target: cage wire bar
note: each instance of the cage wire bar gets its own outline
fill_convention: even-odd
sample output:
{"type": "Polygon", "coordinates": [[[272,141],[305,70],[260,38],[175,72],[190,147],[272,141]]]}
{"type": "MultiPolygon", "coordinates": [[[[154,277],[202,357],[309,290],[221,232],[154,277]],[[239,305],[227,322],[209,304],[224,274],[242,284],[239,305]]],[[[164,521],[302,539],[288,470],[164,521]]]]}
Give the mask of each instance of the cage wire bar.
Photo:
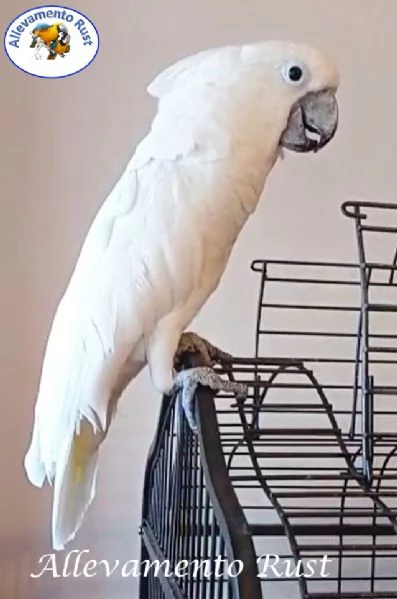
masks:
{"type": "Polygon", "coordinates": [[[164,398],[155,438],[147,461],[142,518],[142,560],[169,560],[171,574],[180,560],[214,563],[217,558],[245,563],[238,577],[223,569],[190,569],[181,576],[168,576],[151,570],[141,577],[140,599],[257,599],[270,596],[280,599],[344,599],[397,597],[397,274],[397,205],[371,202],[345,202],[341,211],[354,222],[359,260],[355,263],[313,261],[257,260],[250,266],[259,279],[254,358],[234,358],[232,371],[218,373],[249,385],[247,401],[237,403],[234,397],[200,388],[197,394],[198,435],[191,434],[176,397],[164,398]]]}

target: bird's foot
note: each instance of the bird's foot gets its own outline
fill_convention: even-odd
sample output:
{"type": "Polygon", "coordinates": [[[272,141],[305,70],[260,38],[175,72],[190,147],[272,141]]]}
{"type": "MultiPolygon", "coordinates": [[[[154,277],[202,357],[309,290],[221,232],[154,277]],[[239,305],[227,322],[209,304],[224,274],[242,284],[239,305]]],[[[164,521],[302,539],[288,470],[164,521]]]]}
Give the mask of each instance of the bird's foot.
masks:
{"type": "Polygon", "coordinates": [[[225,352],[213,345],[206,339],[193,332],[186,332],[181,335],[179,344],[174,359],[174,368],[179,371],[183,363],[183,357],[187,354],[198,354],[200,358],[200,365],[208,367],[212,367],[218,364],[226,370],[230,370],[233,358],[231,354],[225,352]]]}
{"type": "Polygon", "coordinates": [[[195,433],[197,430],[197,424],[195,412],[195,404],[196,392],[198,385],[206,386],[215,391],[230,392],[234,393],[237,400],[245,400],[248,392],[246,385],[233,381],[223,379],[209,366],[186,369],[177,373],[174,382],[173,392],[181,391],[181,401],[184,412],[189,425],[195,433]]]}

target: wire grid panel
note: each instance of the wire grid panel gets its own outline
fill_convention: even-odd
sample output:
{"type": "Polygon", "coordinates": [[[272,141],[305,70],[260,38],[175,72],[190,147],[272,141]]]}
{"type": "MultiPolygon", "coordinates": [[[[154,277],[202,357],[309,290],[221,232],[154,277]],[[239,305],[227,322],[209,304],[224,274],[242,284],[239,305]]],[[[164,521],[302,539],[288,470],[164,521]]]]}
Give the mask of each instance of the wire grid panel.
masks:
{"type": "MultiPolygon", "coordinates": [[[[280,553],[297,561],[327,554],[332,560],[328,578],[314,576],[310,579],[290,581],[286,576],[276,590],[291,597],[293,587],[298,595],[347,597],[359,592],[369,597],[397,596],[397,577],[390,565],[397,555],[395,534],[396,498],[396,464],[395,457],[397,404],[386,394],[379,396],[374,407],[374,467],[372,487],[367,489],[361,470],[360,406],[358,402],[356,419],[352,418],[353,397],[360,392],[359,364],[356,359],[360,311],[360,282],[358,265],[291,262],[257,262],[252,267],[261,274],[261,292],[259,297],[256,342],[257,355],[268,360],[267,365],[260,362],[242,367],[238,376],[252,378],[252,396],[244,407],[245,427],[236,420],[231,423],[233,409],[220,411],[226,420],[223,424],[223,439],[232,455],[229,459],[233,479],[239,490],[239,498],[248,511],[257,541],[258,553],[280,553]]],[[[379,354],[371,360],[371,371],[378,385],[392,385],[396,365],[395,356],[379,354]]],[[[372,327],[371,335],[380,340],[383,332],[372,327]]],[[[381,290],[386,281],[379,277],[376,286],[381,290]]]]}

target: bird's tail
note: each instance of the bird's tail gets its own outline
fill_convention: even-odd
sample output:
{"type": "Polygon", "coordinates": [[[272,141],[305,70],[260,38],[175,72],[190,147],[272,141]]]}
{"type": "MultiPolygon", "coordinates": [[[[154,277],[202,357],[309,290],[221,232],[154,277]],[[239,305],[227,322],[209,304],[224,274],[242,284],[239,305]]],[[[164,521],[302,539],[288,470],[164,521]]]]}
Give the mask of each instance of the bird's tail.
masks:
{"type": "Polygon", "coordinates": [[[65,444],[57,461],[54,488],[52,522],[52,541],[54,550],[61,550],[74,538],[82,523],[85,514],[95,497],[96,481],[98,466],[98,449],[99,445],[98,434],[85,418],[81,423],[79,434],[75,436],[65,444]]]}

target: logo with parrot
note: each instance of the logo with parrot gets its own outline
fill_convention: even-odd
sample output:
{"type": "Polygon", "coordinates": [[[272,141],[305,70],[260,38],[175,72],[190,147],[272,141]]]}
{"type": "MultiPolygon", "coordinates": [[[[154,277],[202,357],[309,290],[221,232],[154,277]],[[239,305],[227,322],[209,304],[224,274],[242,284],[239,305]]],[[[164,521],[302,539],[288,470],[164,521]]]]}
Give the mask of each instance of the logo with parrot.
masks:
{"type": "Polygon", "coordinates": [[[36,50],[36,58],[41,60],[42,56],[41,52],[44,47],[48,52],[47,56],[47,60],[54,60],[59,57],[64,58],[69,53],[71,48],[70,43],[71,36],[65,23],[57,22],[51,25],[45,22],[41,22],[31,31],[32,39],[30,46],[31,48],[36,50]]]}
{"type": "Polygon", "coordinates": [[[99,50],[100,43],[98,31],[94,23],[85,14],[70,8],[57,5],[46,5],[32,8],[17,15],[9,24],[4,34],[4,48],[7,55],[12,64],[25,73],[41,78],[63,78],[79,73],[89,66],[96,57],[99,50]]]}

